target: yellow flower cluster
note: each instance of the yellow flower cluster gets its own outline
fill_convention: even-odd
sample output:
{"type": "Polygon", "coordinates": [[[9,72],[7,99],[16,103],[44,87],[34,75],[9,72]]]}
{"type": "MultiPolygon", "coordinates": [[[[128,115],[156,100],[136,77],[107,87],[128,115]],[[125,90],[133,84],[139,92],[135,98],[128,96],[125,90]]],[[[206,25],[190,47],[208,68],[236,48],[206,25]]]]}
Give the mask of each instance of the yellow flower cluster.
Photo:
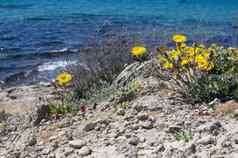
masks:
{"type": "Polygon", "coordinates": [[[71,81],[73,77],[72,76],[71,74],[67,72],[62,72],[64,73],[60,73],[56,78],[56,81],[58,85],[63,87],[68,86],[68,85],[71,81]]]}
{"type": "Polygon", "coordinates": [[[176,44],[176,49],[165,51],[167,52],[158,52],[158,53],[157,57],[162,64],[163,69],[171,69],[176,67],[176,68],[185,70],[187,66],[193,67],[195,66],[198,70],[205,71],[211,71],[214,66],[215,65],[211,62],[209,49],[208,49],[203,45],[196,46],[192,47],[186,45],[187,37],[183,35],[174,35],[172,39],[176,44]]]}
{"type": "Polygon", "coordinates": [[[174,42],[179,43],[183,43],[187,41],[187,37],[183,35],[179,34],[178,35],[174,35],[172,39],[174,42]]]}
{"type": "Polygon", "coordinates": [[[137,58],[139,58],[147,54],[147,49],[145,47],[141,46],[136,46],[131,49],[132,56],[133,56],[137,58]]]}

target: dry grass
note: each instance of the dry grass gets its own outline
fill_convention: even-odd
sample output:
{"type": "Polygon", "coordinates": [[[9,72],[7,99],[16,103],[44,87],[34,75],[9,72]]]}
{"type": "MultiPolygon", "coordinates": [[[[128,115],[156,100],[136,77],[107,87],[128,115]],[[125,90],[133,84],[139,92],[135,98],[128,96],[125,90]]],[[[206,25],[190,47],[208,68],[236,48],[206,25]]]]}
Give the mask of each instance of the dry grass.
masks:
{"type": "Polygon", "coordinates": [[[74,80],[73,87],[76,93],[75,93],[78,98],[89,98],[93,93],[99,89],[103,88],[108,87],[119,73],[124,69],[125,65],[133,61],[129,53],[130,49],[133,44],[127,37],[120,33],[116,35],[111,35],[99,40],[96,36],[91,43],[87,48],[83,48],[80,50],[80,54],[78,58],[80,59],[79,64],[70,68],[70,70],[74,75],[74,80]]]}
{"type": "Polygon", "coordinates": [[[229,101],[228,101],[217,107],[215,111],[217,113],[227,113],[225,114],[236,112],[234,111],[238,110],[238,102],[233,100],[229,101]]]}

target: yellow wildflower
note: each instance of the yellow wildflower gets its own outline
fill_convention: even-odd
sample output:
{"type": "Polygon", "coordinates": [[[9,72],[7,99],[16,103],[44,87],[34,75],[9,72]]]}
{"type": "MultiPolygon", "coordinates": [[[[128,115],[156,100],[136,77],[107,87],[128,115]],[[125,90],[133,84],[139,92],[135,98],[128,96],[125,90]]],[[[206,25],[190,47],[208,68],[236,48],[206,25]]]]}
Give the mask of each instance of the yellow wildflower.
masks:
{"type": "Polygon", "coordinates": [[[201,63],[207,60],[206,59],[202,54],[198,54],[200,55],[196,55],[195,58],[195,62],[197,63],[201,63]]]}
{"type": "Polygon", "coordinates": [[[195,53],[195,48],[193,47],[186,47],[185,50],[188,56],[194,56],[196,52],[195,53]]]}
{"type": "Polygon", "coordinates": [[[179,34],[175,35],[174,35],[172,39],[174,42],[179,43],[183,43],[187,41],[187,37],[183,35],[179,34]]]}
{"type": "Polygon", "coordinates": [[[62,72],[64,73],[59,74],[56,78],[57,83],[61,86],[67,86],[70,82],[72,79],[72,75],[71,74],[67,72],[62,72]]]}
{"type": "Polygon", "coordinates": [[[146,54],[147,53],[147,49],[145,47],[141,46],[136,46],[132,48],[131,51],[132,55],[136,57],[140,57],[146,54]]]}
{"type": "Polygon", "coordinates": [[[163,65],[163,68],[168,69],[172,69],[173,67],[173,63],[167,62],[166,61],[163,65]]]}
{"type": "Polygon", "coordinates": [[[211,63],[203,57],[200,55],[200,56],[196,58],[197,65],[200,70],[210,71],[210,70],[214,68],[214,64],[212,63],[211,63]]]}
{"type": "Polygon", "coordinates": [[[209,65],[208,61],[204,60],[205,61],[202,61],[198,63],[196,64],[198,64],[198,68],[201,70],[206,70],[207,69],[209,65]]]}
{"type": "Polygon", "coordinates": [[[202,55],[206,58],[208,58],[210,54],[211,53],[207,50],[204,50],[202,53],[202,55]]]}
{"type": "Polygon", "coordinates": [[[175,59],[174,60],[178,58],[181,53],[181,52],[177,50],[173,50],[169,52],[169,57],[170,55],[171,59],[175,59]]]}
{"type": "Polygon", "coordinates": [[[193,60],[189,57],[187,57],[181,60],[181,65],[183,66],[188,64],[193,60]]]}

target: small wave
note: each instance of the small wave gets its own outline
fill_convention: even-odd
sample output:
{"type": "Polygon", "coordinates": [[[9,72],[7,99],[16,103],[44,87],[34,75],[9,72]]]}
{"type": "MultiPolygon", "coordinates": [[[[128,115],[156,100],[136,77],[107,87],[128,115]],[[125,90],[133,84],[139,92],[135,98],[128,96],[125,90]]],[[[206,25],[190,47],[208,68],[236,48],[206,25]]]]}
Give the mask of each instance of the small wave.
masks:
{"type": "Polygon", "coordinates": [[[32,4],[16,4],[18,5],[14,4],[1,4],[0,7],[0,9],[27,9],[33,6],[32,4]]]}
{"type": "Polygon", "coordinates": [[[3,41],[11,41],[17,39],[17,37],[15,36],[11,36],[5,35],[1,37],[0,36],[0,40],[3,41]]]}
{"type": "Polygon", "coordinates": [[[34,44],[35,47],[40,47],[51,46],[55,46],[64,45],[64,42],[55,40],[56,41],[44,41],[34,44]]]}
{"type": "Polygon", "coordinates": [[[30,59],[36,59],[43,58],[58,57],[71,54],[79,53],[81,51],[78,49],[74,49],[64,48],[57,50],[46,51],[40,52],[26,52],[22,53],[22,51],[17,51],[14,49],[10,49],[0,48],[0,60],[5,60],[10,59],[14,60],[19,59],[25,59],[23,60],[30,59]]]}
{"type": "Polygon", "coordinates": [[[75,61],[53,61],[55,62],[50,62],[44,63],[44,64],[39,66],[38,69],[39,72],[48,71],[53,71],[59,68],[64,68],[70,65],[74,65],[78,63],[75,61]]]}
{"type": "Polygon", "coordinates": [[[48,21],[52,19],[49,17],[35,16],[37,17],[30,17],[24,19],[27,21],[48,21]]]}

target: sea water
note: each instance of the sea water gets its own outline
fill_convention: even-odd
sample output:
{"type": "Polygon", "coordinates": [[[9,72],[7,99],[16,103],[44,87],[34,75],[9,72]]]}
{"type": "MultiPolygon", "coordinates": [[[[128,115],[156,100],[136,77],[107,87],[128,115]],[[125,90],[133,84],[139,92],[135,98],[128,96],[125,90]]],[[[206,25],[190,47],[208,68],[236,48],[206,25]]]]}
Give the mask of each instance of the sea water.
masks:
{"type": "Polygon", "coordinates": [[[118,32],[118,29],[126,29],[131,34],[149,35],[152,33],[158,35],[155,39],[161,39],[165,44],[169,43],[169,38],[164,38],[176,33],[184,33],[193,41],[200,41],[209,43],[216,42],[221,43],[227,46],[237,46],[238,26],[238,0],[37,0],[0,0],[0,80],[4,80],[9,77],[16,75],[23,74],[32,70],[48,73],[54,68],[65,67],[67,64],[58,57],[69,49],[77,49],[83,47],[88,44],[88,39],[96,33],[101,37],[107,30],[118,32]],[[53,52],[59,56],[50,55],[53,52]]]}

